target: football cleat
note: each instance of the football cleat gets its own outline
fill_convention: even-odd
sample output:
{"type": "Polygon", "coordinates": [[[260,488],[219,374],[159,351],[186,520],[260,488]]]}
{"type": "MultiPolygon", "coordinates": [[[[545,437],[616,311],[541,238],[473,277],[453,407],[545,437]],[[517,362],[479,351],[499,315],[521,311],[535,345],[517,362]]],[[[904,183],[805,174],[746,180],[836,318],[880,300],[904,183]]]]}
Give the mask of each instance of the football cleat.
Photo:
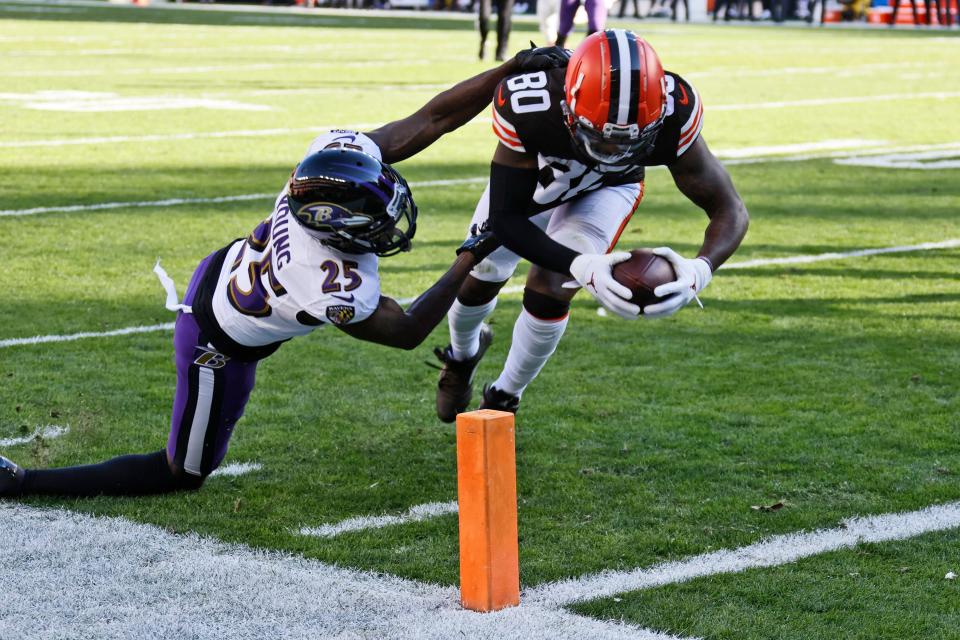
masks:
{"type": "Polygon", "coordinates": [[[338,148],[321,150],[305,158],[296,168],[288,184],[288,202],[292,213],[301,224],[319,236],[323,244],[347,253],[373,253],[379,256],[389,256],[409,249],[416,230],[417,209],[408,184],[392,167],[361,151],[338,148]]]}
{"type": "Polygon", "coordinates": [[[479,408],[484,409],[496,410],[513,413],[517,413],[520,401],[519,397],[498,389],[491,385],[485,385],[483,392],[483,399],[479,408]]]}
{"type": "Polygon", "coordinates": [[[0,455],[0,497],[5,497],[19,496],[26,471],[10,460],[0,455]]]}
{"type": "Polygon", "coordinates": [[[466,360],[458,360],[454,359],[451,346],[447,345],[444,349],[437,348],[433,351],[437,357],[443,364],[440,374],[436,397],[436,404],[437,414],[440,420],[447,423],[451,423],[455,421],[457,415],[465,410],[469,405],[472,398],[473,388],[473,379],[476,368],[492,341],[493,335],[492,329],[487,324],[483,324],[480,331],[478,352],[471,358],[466,360]]]}
{"type": "Polygon", "coordinates": [[[667,96],[664,73],[658,55],[647,42],[629,30],[609,29],[591,34],[577,47],[568,64],[565,79],[565,98],[561,105],[567,127],[573,139],[574,147],[585,162],[614,167],[636,164],[652,152],[666,114],[667,96]]]}

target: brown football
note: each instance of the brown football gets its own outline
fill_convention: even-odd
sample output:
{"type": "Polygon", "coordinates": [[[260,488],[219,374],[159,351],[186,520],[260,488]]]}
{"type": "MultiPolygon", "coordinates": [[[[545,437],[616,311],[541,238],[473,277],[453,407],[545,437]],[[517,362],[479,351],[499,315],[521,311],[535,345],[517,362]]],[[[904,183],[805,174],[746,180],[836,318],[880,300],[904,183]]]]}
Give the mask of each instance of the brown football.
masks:
{"type": "Polygon", "coordinates": [[[643,308],[660,300],[653,292],[657,286],[674,281],[676,277],[673,267],[669,261],[654,254],[650,249],[636,249],[631,251],[631,259],[613,266],[613,275],[616,280],[630,289],[634,293],[631,302],[643,308]]]}

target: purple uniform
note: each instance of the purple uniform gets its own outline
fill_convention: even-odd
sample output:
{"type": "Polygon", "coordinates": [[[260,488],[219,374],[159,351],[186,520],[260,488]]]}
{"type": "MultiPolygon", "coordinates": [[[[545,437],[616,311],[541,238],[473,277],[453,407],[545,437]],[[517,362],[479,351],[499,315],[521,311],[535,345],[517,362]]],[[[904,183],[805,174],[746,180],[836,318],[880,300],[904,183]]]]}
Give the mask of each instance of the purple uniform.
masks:
{"type": "MultiPolygon", "coordinates": [[[[177,374],[177,385],[167,449],[168,459],[191,475],[206,476],[223,461],[235,423],[239,420],[254,385],[257,362],[273,353],[283,342],[327,324],[351,324],[367,319],[379,306],[380,292],[377,255],[371,254],[347,254],[328,247],[291,215],[285,189],[277,198],[273,213],[259,224],[247,238],[236,240],[203,260],[194,273],[183,300],[190,312],[179,311],[174,334],[177,374]]],[[[334,131],[316,138],[308,149],[307,156],[325,148],[347,146],[381,159],[379,148],[365,135],[350,131],[334,131]]]]}

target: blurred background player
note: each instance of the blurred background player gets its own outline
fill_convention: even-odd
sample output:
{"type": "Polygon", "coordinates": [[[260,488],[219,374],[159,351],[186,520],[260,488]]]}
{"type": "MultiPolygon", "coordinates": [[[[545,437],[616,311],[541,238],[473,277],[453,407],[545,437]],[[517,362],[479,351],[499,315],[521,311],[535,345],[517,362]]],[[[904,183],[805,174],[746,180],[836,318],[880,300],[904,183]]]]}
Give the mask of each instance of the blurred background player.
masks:
{"type": "Polygon", "coordinates": [[[491,234],[481,234],[463,243],[451,268],[404,311],[396,301],[381,295],[377,259],[408,250],[416,229],[417,209],[406,181],[388,164],[406,159],[476,116],[487,104],[495,86],[505,75],[522,70],[549,68],[566,62],[567,53],[556,49],[530,49],[500,67],[463,82],[435,97],[416,113],[366,134],[339,129],[317,137],[277,198],[273,212],[244,239],[235,240],[200,261],[180,304],[171,280],[157,267],[167,292],[167,307],[177,311],[174,341],[177,382],[167,448],[153,453],[121,456],[98,464],[45,470],[26,470],[0,455],[0,496],[50,494],[79,496],[152,494],[199,488],[226,456],[229,440],[253,389],[257,364],[290,339],[329,324],[358,339],[404,349],[417,347],[442,319],[470,270],[496,245],[491,234]]]}
{"type": "Polygon", "coordinates": [[[749,216],[725,169],[709,150],[701,135],[703,107],[696,89],[676,74],[664,71],[653,47],[631,32],[614,28],[588,37],[573,54],[568,68],[512,75],[500,83],[494,96],[493,127],[499,141],[491,167],[490,179],[473,216],[469,233],[477,234],[490,227],[503,245],[475,268],[462,287],[448,315],[451,344],[436,353],[443,363],[437,390],[437,417],[450,422],[471,403],[473,373],[493,337],[483,320],[494,310],[498,293],[523,257],[533,263],[527,278],[521,313],[514,326],[513,340],[501,375],[484,390],[481,408],[516,411],[522,394],[555,350],[567,325],[570,301],[581,286],[607,308],[623,317],[636,318],[642,310],[628,300],[630,292],[611,277],[612,265],[629,258],[628,252],[609,253],[641,200],[646,166],[666,165],[679,189],[710,218],[701,248],[693,258],[685,258],[665,247],[655,250],[673,264],[678,280],[656,288],[663,301],[643,309],[644,318],[661,318],[677,312],[709,284],[713,271],[734,253],[746,232],[749,216]]]}
{"type": "Polygon", "coordinates": [[[509,38],[512,22],[512,16],[515,0],[479,0],[479,10],[478,23],[480,35],[480,44],[478,57],[482,62],[486,55],[486,44],[489,31],[489,26],[492,4],[496,3],[497,17],[497,46],[495,56],[496,61],[503,61],[509,46],[509,38]]]}
{"type": "MultiPolygon", "coordinates": [[[[574,19],[581,4],[581,0],[560,0],[560,4],[557,46],[564,47],[567,39],[574,28],[574,19]]],[[[582,0],[583,5],[587,16],[587,34],[589,35],[604,29],[607,16],[607,6],[604,0],[582,0]]]]}

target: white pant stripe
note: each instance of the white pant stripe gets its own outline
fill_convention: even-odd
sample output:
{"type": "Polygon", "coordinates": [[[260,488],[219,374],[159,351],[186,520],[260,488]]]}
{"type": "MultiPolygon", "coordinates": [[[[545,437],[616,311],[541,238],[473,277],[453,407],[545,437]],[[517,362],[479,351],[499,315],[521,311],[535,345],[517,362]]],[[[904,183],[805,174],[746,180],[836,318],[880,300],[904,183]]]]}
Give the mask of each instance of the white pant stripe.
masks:
{"type": "Polygon", "coordinates": [[[192,422],[184,463],[184,470],[193,475],[202,475],[201,468],[204,441],[208,429],[215,382],[213,370],[203,367],[199,367],[197,400],[192,422]]]}

